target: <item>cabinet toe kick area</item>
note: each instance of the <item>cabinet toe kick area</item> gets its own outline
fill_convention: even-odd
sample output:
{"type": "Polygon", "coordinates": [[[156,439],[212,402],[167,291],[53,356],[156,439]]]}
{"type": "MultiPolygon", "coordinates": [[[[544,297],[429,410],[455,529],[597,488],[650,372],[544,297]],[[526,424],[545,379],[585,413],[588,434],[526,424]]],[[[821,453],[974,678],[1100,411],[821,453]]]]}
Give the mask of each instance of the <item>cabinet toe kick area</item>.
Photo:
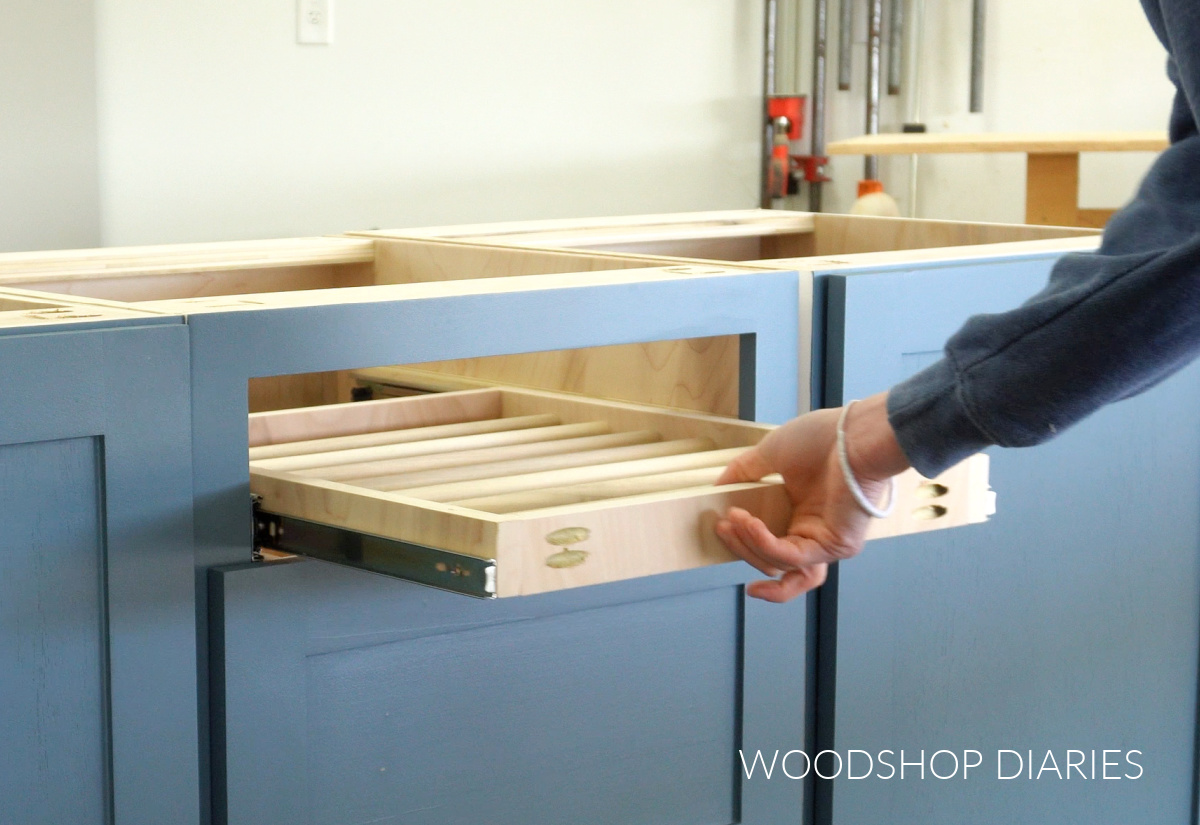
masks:
{"type": "MultiPolygon", "coordinates": [[[[304,555],[481,597],[526,595],[724,563],[735,559],[713,533],[716,520],[734,506],[760,517],[775,534],[786,533],[793,506],[780,476],[769,476],[761,482],[714,486],[728,462],[768,434],[772,426],[650,407],[517,389],[484,389],[251,414],[249,459],[257,546],[304,555]]],[[[930,481],[911,471],[898,480],[894,515],[871,524],[870,539],[985,521],[992,510],[986,457],[978,455],[930,481]]]]}

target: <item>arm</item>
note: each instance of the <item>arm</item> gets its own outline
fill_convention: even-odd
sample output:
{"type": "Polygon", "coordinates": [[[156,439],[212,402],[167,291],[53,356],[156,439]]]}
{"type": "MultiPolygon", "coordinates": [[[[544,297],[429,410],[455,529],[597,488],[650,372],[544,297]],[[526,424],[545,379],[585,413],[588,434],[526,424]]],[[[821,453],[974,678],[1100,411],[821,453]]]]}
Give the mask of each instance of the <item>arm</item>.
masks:
{"type": "MultiPolygon", "coordinates": [[[[1167,72],[1178,88],[1170,125],[1172,145],[1154,164],[1132,203],[1110,220],[1098,253],[1065,256],[1055,267],[1046,288],[1021,306],[1005,313],[972,317],[946,344],[944,359],[850,412],[845,428],[851,468],[867,495],[877,500],[886,477],[910,466],[931,477],[989,445],[1028,446],[1046,441],[1106,404],[1146,390],[1200,355],[1200,140],[1190,100],[1200,102],[1200,19],[1191,0],[1142,0],[1151,23],[1171,54],[1167,72]]],[[[729,548],[774,580],[750,585],[750,595],[782,602],[823,583],[828,562],[849,558],[861,549],[868,518],[848,492],[833,448],[838,410],[823,410],[792,420],[730,465],[720,482],[756,480],[774,471],[783,475],[795,509],[786,536],[774,537],[759,520],[734,507],[716,529],[729,548]]]]}
{"type": "Polygon", "coordinates": [[[1150,23],[1169,51],[1168,74],[1178,89],[1170,118],[1171,146],[1155,162],[1131,203],[1109,221],[1098,253],[1067,255],[1055,267],[1046,287],[1022,306],[1007,313],[972,317],[946,344],[944,359],[892,389],[888,403],[890,421],[906,454],[920,473],[931,477],[985,446],[1030,446],[1046,441],[1106,404],[1148,389],[1200,355],[1200,138],[1191,101],[1200,102],[1200,19],[1191,0],[1142,0],[1150,23]]]}

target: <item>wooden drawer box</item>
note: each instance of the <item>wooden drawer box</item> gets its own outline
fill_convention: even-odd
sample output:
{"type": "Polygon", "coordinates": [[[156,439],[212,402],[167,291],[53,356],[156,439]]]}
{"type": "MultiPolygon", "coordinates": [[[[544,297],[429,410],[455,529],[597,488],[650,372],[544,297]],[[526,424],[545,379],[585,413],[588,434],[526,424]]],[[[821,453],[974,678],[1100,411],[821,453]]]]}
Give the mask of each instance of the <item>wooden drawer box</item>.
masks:
{"type": "MultiPolygon", "coordinates": [[[[268,513],[432,549],[434,554],[419,559],[385,543],[332,543],[332,549],[306,551],[311,555],[479,595],[517,596],[699,567],[733,560],[711,530],[716,515],[735,505],[760,515],[777,533],[785,530],[791,509],[780,479],[716,488],[713,483],[733,456],[762,438],[771,426],[619,403],[585,400],[537,391],[489,389],[254,414],[250,418],[251,489],[268,513]]],[[[984,521],[991,510],[985,456],[971,459],[931,482],[911,472],[902,478],[895,515],[873,524],[872,538],[984,521]]],[[[304,551],[282,540],[279,549],[304,551]]]]}

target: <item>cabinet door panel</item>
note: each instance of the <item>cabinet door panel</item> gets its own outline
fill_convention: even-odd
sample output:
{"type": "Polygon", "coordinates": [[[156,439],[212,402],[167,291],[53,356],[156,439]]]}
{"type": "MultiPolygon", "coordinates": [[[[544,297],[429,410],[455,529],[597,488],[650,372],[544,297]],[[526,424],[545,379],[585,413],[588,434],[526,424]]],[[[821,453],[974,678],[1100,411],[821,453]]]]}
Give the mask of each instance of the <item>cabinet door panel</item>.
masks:
{"type": "Polygon", "coordinates": [[[421,823],[757,823],[801,821],[800,785],[742,786],[737,751],[744,739],[803,741],[803,607],[776,613],[771,656],[793,660],[795,679],[769,684],[761,663],[753,675],[743,666],[742,565],[733,565],[563,593],[496,601],[480,601],[316,562],[304,561],[214,571],[210,604],[217,605],[220,672],[213,693],[223,698],[217,740],[227,761],[214,772],[229,823],[386,821],[421,823]],[[793,711],[769,722],[743,717],[742,703],[764,699],[767,689],[793,711]]]}
{"type": "Polygon", "coordinates": [[[7,503],[0,515],[0,653],[0,743],[0,807],[5,821],[37,811],[31,822],[104,822],[107,816],[106,686],[104,676],[103,600],[101,587],[102,555],[99,440],[93,437],[0,446],[0,496],[7,503]],[[47,519],[44,502],[53,502],[60,516],[47,519]]]}
{"type": "MultiPolygon", "coordinates": [[[[953,782],[909,775],[905,780],[837,780],[821,788],[824,821],[912,823],[1007,822],[1182,823],[1192,822],[1200,609],[1200,435],[1193,412],[1200,408],[1200,367],[1192,366],[1142,396],[1111,406],[1044,446],[1029,450],[992,450],[992,485],[998,492],[998,512],[987,525],[879,543],[838,569],[835,593],[823,595],[822,636],[836,652],[836,691],[818,721],[821,737],[841,750],[905,750],[910,761],[921,751],[978,749],[984,764],[963,781],[961,770],[953,782]],[[1099,764],[1102,749],[1116,750],[1121,780],[1065,778],[1067,750],[1093,751],[1099,764]],[[1034,756],[1035,779],[998,779],[1000,748],[1034,756]],[[1123,760],[1134,749],[1143,773],[1123,760]],[[1059,769],[1057,776],[1045,759],[1048,750],[1059,769]]],[[[831,310],[843,313],[840,363],[830,404],[882,390],[925,364],[969,313],[1008,309],[1043,285],[1050,261],[1025,261],[976,270],[854,275],[831,288],[831,310]]],[[[1007,754],[1003,772],[1014,773],[1017,758],[1007,754]]],[[[952,761],[943,755],[937,769],[946,773],[952,761]]]]}

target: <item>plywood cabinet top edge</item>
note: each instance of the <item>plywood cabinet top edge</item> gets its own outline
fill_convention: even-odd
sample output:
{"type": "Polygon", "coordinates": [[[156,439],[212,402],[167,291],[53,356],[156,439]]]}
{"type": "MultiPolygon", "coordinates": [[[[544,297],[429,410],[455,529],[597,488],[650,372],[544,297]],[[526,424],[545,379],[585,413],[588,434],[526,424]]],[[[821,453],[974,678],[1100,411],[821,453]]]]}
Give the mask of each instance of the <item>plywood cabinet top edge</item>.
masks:
{"type": "Polygon", "coordinates": [[[78,299],[26,290],[8,288],[0,290],[0,334],[16,334],[34,332],[77,330],[116,325],[181,324],[185,321],[182,314],[145,309],[116,302],[86,298],[78,299]]]}
{"type": "Polygon", "coordinates": [[[327,306],[426,300],[623,285],[631,285],[746,275],[795,274],[788,269],[762,265],[753,266],[692,264],[678,266],[495,278],[336,288],[293,292],[248,294],[207,298],[143,302],[138,305],[165,312],[195,315],[219,312],[309,308],[327,306]]]}
{"type": "Polygon", "coordinates": [[[275,240],[241,241],[132,247],[9,253],[0,254],[0,284],[7,282],[29,284],[44,281],[98,277],[106,278],[270,268],[304,265],[326,265],[373,262],[375,256],[374,241],[362,238],[340,237],[313,237],[275,240]]]}
{"type": "Polygon", "coordinates": [[[876,271],[893,267],[918,265],[930,268],[953,265],[982,264],[1002,260],[1014,260],[1096,250],[1100,241],[1100,235],[1084,235],[1077,237],[929,249],[861,253],[781,259],[753,262],[759,265],[811,272],[823,272],[848,275],[861,271],[876,271]]]}
{"type": "MultiPolygon", "coordinates": [[[[630,261],[643,263],[647,267],[656,267],[671,263],[686,264],[711,264],[721,266],[730,265],[727,261],[709,260],[687,257],[588,249],[564,246],[524,244],[515,242],[507,242],[493,238],[459,237],[426,237],[397,230],[397,234],[361,233],[347,233],[347,237],[370,236],[376,244],[415,244],[426,247],[456,248],[462,250],[500,250],[512,253],[547,254],[589,261],[601,258],[619,262],[630,261]]],[[[737,262],[736,266],[749,266],[744,262],[737,262]]]]}
{"type": "Polygon", "coordinates": [[[447,239],[499,235],[517,235],[550,231],[558,231],[622,229],[635,226],[645,227],[705,223],[724,223],[728,224],[784,220],[789,218],[801,220],[810,213],[780,210],[745,209],[696,212],[649,214],[592,218],[553,219],[456,225],[355,231],[347,234],[355,236],[429,238],[447,239]]]}

